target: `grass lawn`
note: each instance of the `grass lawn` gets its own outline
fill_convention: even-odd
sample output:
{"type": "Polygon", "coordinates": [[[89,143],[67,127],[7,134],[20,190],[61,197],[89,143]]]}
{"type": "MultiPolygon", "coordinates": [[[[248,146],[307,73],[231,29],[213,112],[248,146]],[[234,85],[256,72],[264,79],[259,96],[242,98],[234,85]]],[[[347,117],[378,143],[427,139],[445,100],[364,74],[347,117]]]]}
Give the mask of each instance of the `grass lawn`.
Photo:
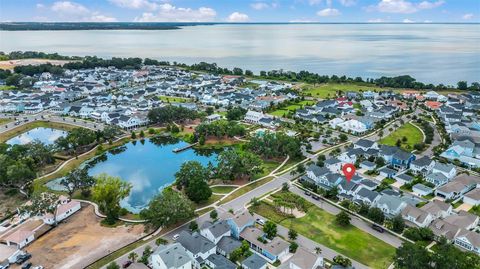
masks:
{"type": "Polygon", "coordinates": [[[387,88],[382,88],[374,86],[367,86],[350,83],[343,84],[329,83],[326,84],[318,85],[319,86],[308,85],[303,88],[303,94],[310,95],[310,93],[312,97],[326,99],[324,98],[335,97],[337,91],[355,91],[355,92],[372,90],[370,91],[381,91],[390,90],[387,88]]]}
{"type": "Polygon", "coordinates": [[[273,177],[268,177],[261,180],[259,180],[253,183],[239,188],[234,192],[228,196],[217,205],[219,205],[224,204],[235,199],[236,198],[256,188],[273,180],[273,177]]]}
{"type": "Polygon", "coordinates": [[[187,98],[178,97],[166,96],[158,96],[159,99],[166,102],[185,103],[191,100],[187,98]]]}
{"type": "Polygon", "coordinates": [[[4,118],[0,118],[0,125],[5,124],[12,121],[12,119],[4,118]]]}
{"type": "Polygon", "coordinates": [[[0,91],[8,90],[12,90],[15,89],[15,86],[11,86],[3,85],[4,86],[0,86],[0,91]]]}
{"type": "Polygon", "coordinates": [[[463,202],[462,200],[459,201],[453,204],[453,208],[457,208],[464,203],[463,202]]]}
{"type": "Polygon", "coordinates": [[[335,216],[313,205],[310,206],[306,215],[300,218],[289,218],[277,213],[274,207],[262,201],[262,205],[254,209],[255,212],[287,228],[296,230],[300,234],[337,251],[372,268],[388,268],[392,261],[395,252],[395,248],[367,233],[351,225],[347,227],[338,226],[335,222],[335,216]]]}
{"type": "Polygon", "coordinates": [[[414,149],[414,145],[423,142],[423,135],[421,131],[410,123],[407,123],[402,126],[379,141],[379,145],[380,144],[395,146],[398,139],[402,140],[403,136],[407,138],[407,142],[402,142],[401,147],[402,148],[408,151],[412,151],[414,149]]]}
{"type": "Polygon", "coordinates": [[[207,200],[200,203],[195,203],[196,208],[201,208],[210,205],[214,203],[224,196],[225,195],[220,195],[212,194],[210,198],[207,200]]]}
{"type": "Polygon", "coordinates": [[[478,216],[480,216],[480,205],[478,206],[473,206],[469,211],[470,213],[475,214],[478,216]]]}
{"type": "Polygon", "coordinates": [[[214,186],[216,187],[211,187],[212,192],[217,193],[225,194],[229,193],[238,187],[232,186],[214,186]]]}
{"type": "Polygon", "coordinates": [[[381,181],[384,182],[389,185],[390,185],[396,182],[396,180],[392,178],[386,178],[381,181]]]}
{"type": "Polygon", "coordinates": [[[286,106],[287,107],[280,108],[268,114],[274,115],[272,116],[282,117],[286,114],[288,114],[288,112],[295,111],[302,108],[302,107],[307,106],[313,105],[317,102],[313,101],[305,100],[297,103],[286,106]]]}

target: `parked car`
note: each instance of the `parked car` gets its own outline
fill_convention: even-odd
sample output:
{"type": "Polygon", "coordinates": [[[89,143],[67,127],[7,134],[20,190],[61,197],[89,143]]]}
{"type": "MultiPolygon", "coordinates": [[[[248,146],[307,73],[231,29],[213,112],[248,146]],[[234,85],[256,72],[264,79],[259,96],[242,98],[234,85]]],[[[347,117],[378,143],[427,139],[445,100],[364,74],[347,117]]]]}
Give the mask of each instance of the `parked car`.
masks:
{"type": "Polygon", "coordinates": [[[309,191],[305,191],[304,194],[308,196],[312,195],[311,194],[309,191]]]}
{"type": "Polygon", "coordinates": [[[263,219],[259,218],[256,219],[256,223],[258,223],[258,224],[263,226],[264,224],[265,226],[265,221],[263,219]]]}
{"type": "Polygon", "coordinates": [[[10,265],[8,262],[7,262],[0,264],[0,269],[8,269],[10,265]]]}
{"type": "Polygon", "coordinates": [[[25,253],[25,254],[18,255],[17,257],[16,264],[20,265],[21,264],[23,263],[32,257],[33,256],[29,253],[25,253]]]}
{"type": "Polygon", "coordinates": [[[172,238],[175,242],[179,237],[179,234],[175,234],[172,238]]]}
{"type": "Polygon", "coordinates": [[[122,268],[128,268],[133,262],[130,260],[125,261],[122,265],[122,268]]]}
{"type": "Polygon", "coordinates": [[[318,195],[312,194],[312,198],[315,200],[319,200],[320,198],[318,195]]]}
{"type": "Polygon", "coordinates": [[[372,224],[372,229],[373,229],[381,233],[385,232],[384,231],[384,228],[376,224],[372,224]]]}
{"type": "Polygon", "coordinates": [[[32,267],[32,263],[30,262],[23,264],[21,268],[22,269],[30,269],[32,267]]]}
{"type": "Polygon", "coordinates": [[[42,266],[36,266],[31,269],[44,269],[44,267],[42,266]]]}

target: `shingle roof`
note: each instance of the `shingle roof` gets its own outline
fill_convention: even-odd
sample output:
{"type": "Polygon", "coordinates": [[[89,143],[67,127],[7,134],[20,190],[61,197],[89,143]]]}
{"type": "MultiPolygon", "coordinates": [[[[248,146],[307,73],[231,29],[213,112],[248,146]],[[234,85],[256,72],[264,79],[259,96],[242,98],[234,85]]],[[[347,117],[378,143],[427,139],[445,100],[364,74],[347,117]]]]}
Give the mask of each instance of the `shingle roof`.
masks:
{"type": "Polygon", "coordinates": [[[201,253],[205,253],[209,251],[213,248],[215,248],[215,244],[214,244],[206,238],[202,236],[198,233],[195,233],[191,234],[183,230],[180,234],[179,238],[177,240],[183,247],[195,255],[196,254],[201,253]]]}
{"type": "Polygon", "coordinates": [[[228,221],[223,220],[221,221],[216,223],[212,225],[207,228],[211,232],[214,237],[218,237],[230,231],[230,227],[227,222],[228,221]]]}
{"type": "Polygon", "coordinates": [[[167,266],[167,268],[180,268],[191,260],[190,258],[180,243],[173,243],[175,244],[167,245],[161,245],[157,248],[153,254],[154,255],[159,255],[160,257],[167,266]]]}
{"type": "Polygon", "coordinates": [[[354,144],[359,146],[361,147],[368,148],[369,148],[373,146],[375,142],[370,140],[365,139],[361,139],[359,140],[354,144]]]}
{"type": "Polygon", "coordinates": [[[229,236],[224,236],[217,244],[217,248],[223,251],[228,255],[229,254],[236,249],[241,246],[241,242],[229,236]]]}
{"type": "Polygon", "coordinates": [[[235,264],[223,256],[221,255],[216,254],[212,254],[206,259],[210,262],[215,265],[215,268],[222,269],[235,269],[237,268],[236,264],[235,264]]]}
{"type": "Polygon", "coordinates": [[[261,258],[260,256],[255,253],[254,253],[251,255],[241,263],[250,269],[258,269],[263,268],[266,264],[267,263],[265,259],[261,258]]]}
{"type": "Polygon", "coordinates": [[[430,157],[426,156],[424,156],[420,158],[413,161],[412,164],[417,166],[422,167],[430,165],[432,161],[430,157]]]}

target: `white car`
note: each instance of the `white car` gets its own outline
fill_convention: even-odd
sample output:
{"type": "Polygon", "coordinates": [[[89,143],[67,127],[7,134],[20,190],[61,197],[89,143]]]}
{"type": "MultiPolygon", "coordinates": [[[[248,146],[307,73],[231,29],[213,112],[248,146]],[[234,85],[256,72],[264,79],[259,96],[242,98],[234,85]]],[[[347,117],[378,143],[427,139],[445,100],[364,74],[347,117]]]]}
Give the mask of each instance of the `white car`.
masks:
{"type": "Polygon", "coordinates": [[[175,234],[172,238],[175,242],[179,237],[179,234],[175,234]]]}
{"type": "Polygon", "coordinates": [[[44,267],[42,266],[36,266],[31,269],[44,269],[44,267]]]}
{"type": "Polygon", "coordinates": [[[264,224],[265,226],[265,221],[263,219],[257,218],[256,220],[256,224],[257,222],[258,224],[263,226],[264,224]]]}

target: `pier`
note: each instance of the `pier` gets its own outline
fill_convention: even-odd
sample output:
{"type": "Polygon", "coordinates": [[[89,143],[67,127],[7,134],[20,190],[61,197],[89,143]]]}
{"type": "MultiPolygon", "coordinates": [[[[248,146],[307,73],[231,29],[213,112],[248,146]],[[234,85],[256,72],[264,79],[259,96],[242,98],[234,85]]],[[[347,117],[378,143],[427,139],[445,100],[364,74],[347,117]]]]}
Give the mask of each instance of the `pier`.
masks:
{"type": "Polygon", "coordinates": [[[193,147],[194,146],[198,144],[198,142],[191,144],[189,144],[181,148],[176,148],[172,150],[174,153],[178,153],[193,147]]]}

